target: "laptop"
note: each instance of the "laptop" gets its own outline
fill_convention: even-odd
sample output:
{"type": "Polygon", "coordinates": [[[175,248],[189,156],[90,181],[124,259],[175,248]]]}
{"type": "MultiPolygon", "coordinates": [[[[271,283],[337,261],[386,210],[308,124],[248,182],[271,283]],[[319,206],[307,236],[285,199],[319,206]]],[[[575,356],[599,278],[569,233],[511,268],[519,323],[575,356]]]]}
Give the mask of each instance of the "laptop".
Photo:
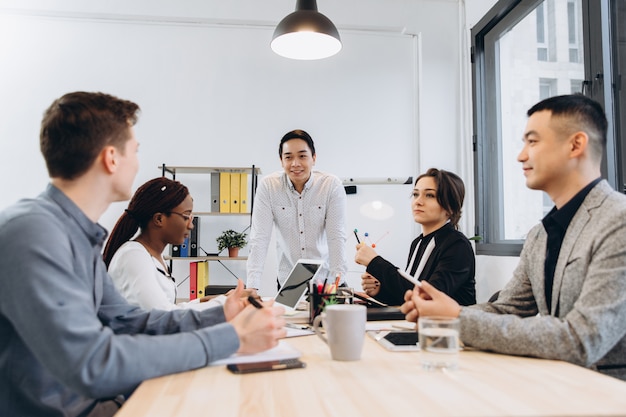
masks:
{"type": "Polygon", "coordinates": [[[288,311],[293,311],[306,293],[309,281],[314,277],[317,271],[322,267],[323,260],[299,259],[290,272],[287,278],[274,298],[275,303],[281,305],[288,311]]]}

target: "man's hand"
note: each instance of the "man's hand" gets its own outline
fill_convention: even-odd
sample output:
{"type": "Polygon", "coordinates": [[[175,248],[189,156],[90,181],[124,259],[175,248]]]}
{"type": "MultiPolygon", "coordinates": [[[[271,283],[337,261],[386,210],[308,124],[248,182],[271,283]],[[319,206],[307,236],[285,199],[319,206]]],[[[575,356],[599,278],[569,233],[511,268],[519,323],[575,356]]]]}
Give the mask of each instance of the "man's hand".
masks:
{"type": "Polygon", "coordinates": [[[259,308],[249,305],[234,318],[231,322],[235,329],[239,337],[240,343],[240,347],[237,353],[248,354],[255,353],[275,347],[280,339],[286,337],[286,330],[284,329],[285,321],[282,316],[285,312],[284,308],[273,305],[273,301],[263,303],[263,307],[259,308]]]}
{"type": "Polygon", "coordinates": [[[421,281],[422,286],[412,291],[408,291],[405,295],[405,303],[401,306],[401,310],[405,315],[408,321],[416,322],[420,316],[431,316],[454,317],[458,317],[460,313],[461,308],[457,302],[444,293],[436,289],[426,281],[421,281]]]}
{"type": "Polygon", "coordinates": [[[404,303],[400,307],[401,312],[405,315],[405,320],[412,322],[417,322],[417,317],[418,319],[419,314],[412,299],[415,290],[407,290],[404,296],[404,303]]]}
{"type": "Polygon", "coordinates": [[[374,297],[379,293],[380,289],[380,282],[373,276],[366,272],[361,275],[362,279],[361,285],[364,291],[368,296],[374,297]]]}
{"type": "Polygon", "coordinates": [[[247,305],[246,299],[247,295],[246,291],[249,290],[244,289],[244,285],[242,280],[238,279],[236,288],[228,292],[226,301],[224,303],[224,314],[227,321],[229,321],[239,314],[247,305]]]}
{"type": "Polygon", "coordinates": [[[372,259],[378,255],[374,249],[364,243],[361,243],[356,246],[355,262],[361,265],[368,266],[372,259]]]}

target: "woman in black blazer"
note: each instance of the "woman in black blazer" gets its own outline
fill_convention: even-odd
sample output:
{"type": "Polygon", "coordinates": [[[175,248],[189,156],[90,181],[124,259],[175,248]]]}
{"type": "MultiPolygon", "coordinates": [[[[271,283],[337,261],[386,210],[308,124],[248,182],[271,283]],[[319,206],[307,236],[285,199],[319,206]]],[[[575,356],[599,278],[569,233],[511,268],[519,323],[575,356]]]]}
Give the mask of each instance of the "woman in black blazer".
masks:
{"type": "MultiPolygon", "coordinates": [[[[415,221],[422,225],[422,234],[412,242],[405,271],[419,280],[425,280],[454,299],[461,305],[476,304],[475,285],[475,259],[472,247],[467,237],[457,230],[465,193],[463,181],[455,174],[447,171],[432,168],[417,178],[412,195],[411,207],[415,221]]],[[[360,264],[366,266],[366,272],[362,276],[362,287],[367,295],[390,305],[402,305],[406,291],[413,288],[413,284],[401,276],[397,267],[377,254],[373,248],[361,242],[357,247],[355,261],[360,264]]]]}

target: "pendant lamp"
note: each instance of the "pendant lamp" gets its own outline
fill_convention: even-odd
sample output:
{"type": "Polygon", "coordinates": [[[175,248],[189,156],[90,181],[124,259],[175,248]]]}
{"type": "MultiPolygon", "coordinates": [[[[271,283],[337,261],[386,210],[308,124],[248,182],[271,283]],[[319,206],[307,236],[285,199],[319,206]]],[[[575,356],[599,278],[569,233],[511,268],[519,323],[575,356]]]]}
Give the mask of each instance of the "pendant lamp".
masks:
{"type": "Polygon", "coordinates": [[[302,60],[312,60],[326,58],[336,54],[341,50],[342,46],[338,31],[334,24],[324,15],[318,12],[316,0],[297,0],[296,11],[288,15],[279,23],[274,32],[271,47],[274,52],[286,58],[302,60]]]}

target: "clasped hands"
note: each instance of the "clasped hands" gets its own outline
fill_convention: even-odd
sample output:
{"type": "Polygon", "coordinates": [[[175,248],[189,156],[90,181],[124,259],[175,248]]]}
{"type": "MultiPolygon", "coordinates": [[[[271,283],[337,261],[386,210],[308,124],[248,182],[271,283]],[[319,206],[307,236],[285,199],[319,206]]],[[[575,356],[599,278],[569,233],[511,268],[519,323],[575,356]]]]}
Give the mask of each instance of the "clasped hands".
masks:
{"type": "Polygon", "coordinates": [[[426,281],[421,281],[421,287],[416,287],[412,290],[408,290],[405,294],[404,299],[405,301],[399,309],[405,314],[406,321],[416,322],[420,316],[458,317],[460,313],[461,308],[457,302],[446,294],[436,289],[426,281]]]}

